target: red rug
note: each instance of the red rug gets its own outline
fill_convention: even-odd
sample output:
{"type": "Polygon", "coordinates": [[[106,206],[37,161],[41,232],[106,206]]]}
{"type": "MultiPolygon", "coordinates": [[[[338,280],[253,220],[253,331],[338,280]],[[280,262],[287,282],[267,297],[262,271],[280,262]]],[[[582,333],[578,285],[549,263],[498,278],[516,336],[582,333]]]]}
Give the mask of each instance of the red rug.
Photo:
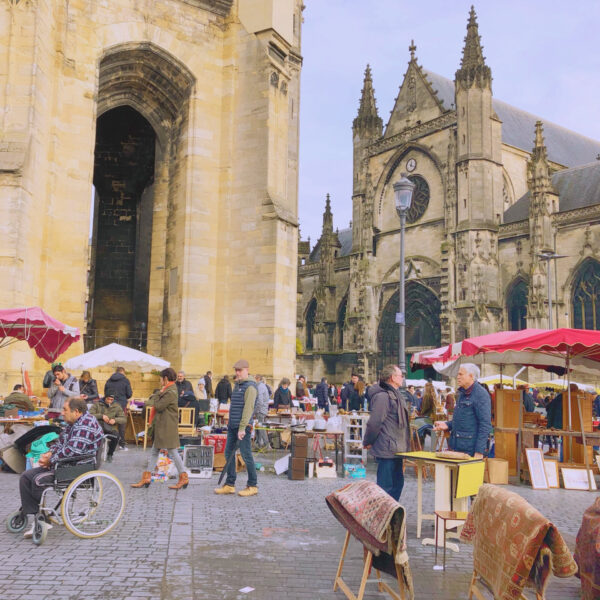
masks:
{"type": "Polygon", "coordinates": [[[461,533],[461,540],[472,542],[474,546],[474,568],[490,587],[496,599],[510,600],[519,598],[524,587],[531,587],[543,595],[551,571],[557,577],[569,577],[575,574],[577,567],[571,553],[557,529],[538,511],[517,494],[490,484],[484,484],[480,489],[461,533]]]}
{"type": "Polygon", "coordinates": [[[577,535],[576,542],[575,559],[579,567],[579,576],[581,580],[582,594],[582,600],[600,600],[600,497],[585,511],[580,529],[577,535]]]}

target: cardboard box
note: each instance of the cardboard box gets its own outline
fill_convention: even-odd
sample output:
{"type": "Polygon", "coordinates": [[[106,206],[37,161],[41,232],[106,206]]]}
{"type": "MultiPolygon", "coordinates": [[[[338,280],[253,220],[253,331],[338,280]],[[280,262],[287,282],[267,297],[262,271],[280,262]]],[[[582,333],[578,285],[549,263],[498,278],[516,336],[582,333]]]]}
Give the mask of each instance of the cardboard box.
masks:
{"type": "Polygon", "coordinates": [[[289,465],[291,470],[295,470],[298,471],[302,470],[303,472],[305,471],[305,467],[306,459],[302,457],[293,457],[290,459],[290,463],[289,465]]]}
{"type": "Polygon", "coordinates": [[[307,457],[307,452],[308,448],[306,447],[299,447],[297,446],[293,448],[292,453],[293,458],[304,459],[308,458],[307,457]]]}
{"type": "Polygon", "coordinates": [[[317,478],[337,478],[337,475],[335,463],[326,463],[320,462],[322,463],[316,463],[316,474],[317,478]]]}
{"type": "Polygon", "coordinates": [[[295,434],[293,437],[293,443],[294,447],[308,447],[308,436],[305,434],[295,434]]]}
{"type": "Polygon", "coordinates": [[[508,484],[508,475],[509,477],[508,468],[508,460],[500,458],[486,458],[486,465],[484,475],[484,482],[495,484],[508,484]]]}
{"type": "Polygon", "coordinates": [[[216,471],[220,471],[225,467],[226,461],[224,454],[225,453],[216,453],[218,454],[214,454],[214,456],[213,469],[216,471]]]}

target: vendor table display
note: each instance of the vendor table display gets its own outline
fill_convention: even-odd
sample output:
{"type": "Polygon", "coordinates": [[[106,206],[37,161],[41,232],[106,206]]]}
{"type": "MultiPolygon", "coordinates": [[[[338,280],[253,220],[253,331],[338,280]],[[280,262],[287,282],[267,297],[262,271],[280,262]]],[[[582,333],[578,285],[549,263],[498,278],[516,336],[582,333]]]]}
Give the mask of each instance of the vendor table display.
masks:
{"type": "MultiPolygon", "coordinates": [[[[345,460],[345,454],[343,441],[344,439],[344,432],[338,431],[328,431],[318,432],[313,430],[309,431],[296,432],[292,429],[292,435],[293,437],[296,433],[306,435],[308,438],[313,439],[313,443],[312,447],[314,448],[315,440],[319,442],[321,437],[325,440],[328,437],[333,437],[335,445],[335,457],[336,471],[340,474],[343,479],[344,475],[344,471],[343,467],[345,460]],[[341,453],[339,450],[341,446],[341,453]]],[[[317,458],[313,452],[313,459],[317,458]]]]}
{"type": "MultiPolygon", "coordinates": [[[[441,453],[421,451],[398,453],[397,455],[422,465],[429,464],[435,464],[435,511],[451,511],[464,512],[468,510],[468,496],[476,494],[483,481],[484,469],[485,465],[483,459],[456,459],[437,456],[441,453]]],[[[435,520],[435,514],[422,514],[422,469],[418,468],[417,507],[417,538],[420,538],[422,521],[426,519],[435,520]]],[[[444,546],[444,534],[437,530],[435,538],[426,538],[422,540],[422,545],[433,545],[444,546]]],[[[446,529],[454,528],[461,524],[460,520],[446,522],[446,529]]],[[[457,552],[459,551],[458,545],[453,543],[447,543],[447,547],[457,552]]],[[[457,537],[454,533],[447,535],[457,537]]]]}

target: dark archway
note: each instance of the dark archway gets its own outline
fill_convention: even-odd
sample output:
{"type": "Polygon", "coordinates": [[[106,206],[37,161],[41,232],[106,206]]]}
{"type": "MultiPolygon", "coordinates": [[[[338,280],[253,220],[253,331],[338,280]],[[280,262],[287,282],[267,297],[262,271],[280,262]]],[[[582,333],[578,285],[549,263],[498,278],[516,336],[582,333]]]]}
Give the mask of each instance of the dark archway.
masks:
{"type": "MultiPolygon", "coordinates": [[[[406,323],[405,339],[407,348],[414,347],[438,347],[441,343],[441,329],[440,320],[441,304],[436,295],[426,286],[415,281],[409,281],[406,285],[405,291],[406,323]]],[[[396,314],[399,309],[399,293],[396,291],[386,304],[382,313],[378,329],[378,348],[380,356],[379,364],[399,363],[399,328],[396,322],[396,314]]]]}
{"type": "Polygon", "coordinates": [[[344,346],[344,328],[346,316],[347,306],[347,301],[348,299],[346,295],[341,302],[338,309],[337,322],[337,347],[339,351],[342,351],[344,346]]]}
{"type": "Polygon", "coordinates": [[[581,264],[574,278],[572,290],[573,322],[573,328],[600,330],[600,263],[592,259],[588,259],[581,264]]]}
{"type": "Polygon", "coordinates": [[[524,279],[518,279],[511,287],[507,296],[507,308],[508,326],[509,330],[518,331],[525,329],[527,325],[528,287],[524,279]]]}
{"type": "Polygon", "coordinates": [[[140,113],[128,106],[120,106],[102,114],[97,120],[94,172],[94,184],[97,196],[94,222],[91,298],[92,302],[92,332],[88,331],[88,346],[99,346],[114,340],[136,347],[145,346],[144,336],[148,319],[148,304],[153,208],[151,195],[143,192],[153,183],[155,157],[156,135],[151,125],[140,113]]]}
{"type": "Polygon", "coordinates": [[[309,304],[306,313],[306,319],[305,323],[306,331],[306,340],[305,349],[308,351],[312,351],[314,348],[314,329],[317,307],[317,303],[315,298],[309,304]]]}

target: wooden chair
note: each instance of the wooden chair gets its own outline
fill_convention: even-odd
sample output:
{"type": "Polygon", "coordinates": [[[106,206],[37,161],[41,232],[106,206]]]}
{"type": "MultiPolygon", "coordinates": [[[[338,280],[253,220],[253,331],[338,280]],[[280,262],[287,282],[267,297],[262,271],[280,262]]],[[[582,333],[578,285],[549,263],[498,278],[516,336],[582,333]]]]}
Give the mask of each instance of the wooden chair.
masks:
{"type": "MultiPolygon", "coordinates": [[[[473,572],[469,592],[468,600],[472,600],[474,596],[478,600],[489,600],[482,594],[482,589],[484,589],[491,594],[491,593],[485,581],[474,569],[473,572]]],[[[544,596],[532,590],[530,590],[535,596],[535,600],[544,600],[544,596]]],[[[529,600],[525,594],[521,593],[517,600],[529,600]]]]}
{"type": "Polygon", "coordinates": [[[193,435],[196,433],[195,422],[195,408],[186,408],[178,408],[179,418],[178,435],[193,435]]]}
{"type": "MultiPolygon", "coordinates": [[[[408,459],[404,459],[404,465],[407,466],[413,467],[415,471],[415,476],[419,475],[418,474],[418,469],[422,468],[423,478],[426,479],[429,471],[433,475],[433,465],[428,465],[424,464],[419,467],[418,463],[408,459]]],[[[418,427],[410,425],[411,437],[411,451],[421,451],[423,450],[420,439],[418,435],[418,427]]]]}
{"type": "Polygon", "coordinates": [[[146,450],[148,439],[148,431],[150,423],[149,422],[150,412],[152,407],[146,405],[145,410],[145,417],[144,434],[144,438],[143,449],[146,450]]]}

